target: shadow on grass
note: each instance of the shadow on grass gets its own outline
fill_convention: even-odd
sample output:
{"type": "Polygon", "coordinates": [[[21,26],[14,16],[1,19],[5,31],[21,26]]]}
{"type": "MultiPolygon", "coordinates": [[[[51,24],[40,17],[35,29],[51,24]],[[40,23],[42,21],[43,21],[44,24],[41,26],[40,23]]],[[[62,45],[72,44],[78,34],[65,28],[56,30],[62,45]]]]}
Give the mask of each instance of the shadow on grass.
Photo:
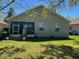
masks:
{"type": "Polygon", "coordinates": [[[16,47],[12,45],[13,46],[7,46],[0,48],[0,56],[3,55],[5,56],[6,53],[6,56],[10,57],[16,54],[21,53],[26,51],[26,48],[22,46],[23,47],[16,47]]]}
{"type": "Polygon", "coordinates": [[[42,47],[44,47],[43,53],[42,51],[39,57],[39,59],[44,59],[44,58],[51,59],[56,59],[54,58],[59,59],[79,59],[79,48],[75,49],[77,48],[74,48],[71,46],[62,45],[60,46],[50,44],[46,45],[42,45],[42,47]],[[41,57],[42,57],[43,58],[41,58],[41,57]]]}
{"type": "Polygon", "coordinates": [[[33,42],[37,42],[50,41],[56,41],[69,40],[73,40],[75,39],[67,38],[54,38],[42,37],[41,38],[39,37],[35,38],[27,38],[24,40],[22,38],[18,38],[12,39],[10,40],[20,41],[28,41],[33,42]]]}

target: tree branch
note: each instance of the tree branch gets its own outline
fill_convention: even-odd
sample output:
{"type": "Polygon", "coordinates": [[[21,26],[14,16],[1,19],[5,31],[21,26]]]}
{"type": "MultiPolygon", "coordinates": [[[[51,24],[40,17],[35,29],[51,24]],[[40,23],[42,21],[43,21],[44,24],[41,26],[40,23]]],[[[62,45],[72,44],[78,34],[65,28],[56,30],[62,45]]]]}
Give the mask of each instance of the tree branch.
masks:
{"type": "Polygon", "coordinates": [[[56,5],[52,4],[56,1],[51,1],[51,5],[53,5],[51,7],[55,8],[61,5],[65,0],[59,0],[57,4],[56,5]]]}
{"type": "Polygon", "coordinates": [[[4,9],[13,3],[15,0],[13,0],[5,6],[0,9],[0,11],[4,9]]]}

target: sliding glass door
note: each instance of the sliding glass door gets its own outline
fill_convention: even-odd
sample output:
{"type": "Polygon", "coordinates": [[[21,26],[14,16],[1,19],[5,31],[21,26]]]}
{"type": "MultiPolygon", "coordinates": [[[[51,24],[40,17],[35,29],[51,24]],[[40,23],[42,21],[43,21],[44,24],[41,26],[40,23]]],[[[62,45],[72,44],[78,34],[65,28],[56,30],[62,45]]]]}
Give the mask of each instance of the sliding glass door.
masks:
{"type": "Polygon", "coordinates": [[[13,29],[12,34],[19,35],[20,33],[20,25],[18,24],[13,24],[13,29]]]}
{"type": "Polygon", "coordinates": [[[34,34],[34,24],[35,23],[32,22],[24,24],[24,28],[27,34],[34,34]]]}

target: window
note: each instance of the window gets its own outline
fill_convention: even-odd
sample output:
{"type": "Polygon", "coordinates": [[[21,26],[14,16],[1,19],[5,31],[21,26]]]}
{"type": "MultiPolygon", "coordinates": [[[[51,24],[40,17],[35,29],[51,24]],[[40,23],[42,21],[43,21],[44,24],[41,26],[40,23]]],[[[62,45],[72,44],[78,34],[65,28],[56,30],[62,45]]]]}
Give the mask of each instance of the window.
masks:
{"type": "Polygon", "coordinates": [[[55,27],[55,32],[59,32],[60,31],[60,27],[59,24],[56,24],[55,27]]]}
{"type": "Polygon", "coordinates": [[[38,29],[41,31],[43,31],[45,29],[42,27],[38,29]]]}
{"type": "Polygon", "coordinates": [[[44,26],[43,23],[39,23],[39,30],[42,31],[44,30],[44,26]]]}
{"type": "Polygon", "coordinates": [[[30,23],[26,23],[24,26],[25,31],[26,29],[27,34],[34,34],[34,23],[32,22],[30,23]]]}
{"type": "Polygon", "coordinates": [[[13,24],[13,34],[19,34],[19,30],[20,26],[17,24],[13,24]]]}
{"type": "Polygon", "coordinates": [[[26,33],[30,34],[33,34],[34,32],[34,24],[32,23],[28,23],[27,31],[29,31],[26,33]]]}

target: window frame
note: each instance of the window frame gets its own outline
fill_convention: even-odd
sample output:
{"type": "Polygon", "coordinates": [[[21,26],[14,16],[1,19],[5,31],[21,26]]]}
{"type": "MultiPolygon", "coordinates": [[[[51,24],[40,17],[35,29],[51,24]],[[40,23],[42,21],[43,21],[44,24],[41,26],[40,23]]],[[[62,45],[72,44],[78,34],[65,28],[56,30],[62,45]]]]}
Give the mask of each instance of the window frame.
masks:
{"type": "Polygon", "coordinates": [[[39,29],[40,31],[44,31],[44,23],[39,23],[39,29]]]}
{"type": "Polygon", "coordinates": [[[55,32],[60,32],[60,26],[57,22],[55,25],[55,32]]]}
{"type": "Polygon", "coordinates": [[[20,25],[18,24],[13,24],[13,30],[12,34],[19,35],[20,33],[19,28],[20,30],[20,25]],[[17,27],[17,30],[14,28],[17,27]],[[17,32],[17,34],[14,33],[17,32]]]}

